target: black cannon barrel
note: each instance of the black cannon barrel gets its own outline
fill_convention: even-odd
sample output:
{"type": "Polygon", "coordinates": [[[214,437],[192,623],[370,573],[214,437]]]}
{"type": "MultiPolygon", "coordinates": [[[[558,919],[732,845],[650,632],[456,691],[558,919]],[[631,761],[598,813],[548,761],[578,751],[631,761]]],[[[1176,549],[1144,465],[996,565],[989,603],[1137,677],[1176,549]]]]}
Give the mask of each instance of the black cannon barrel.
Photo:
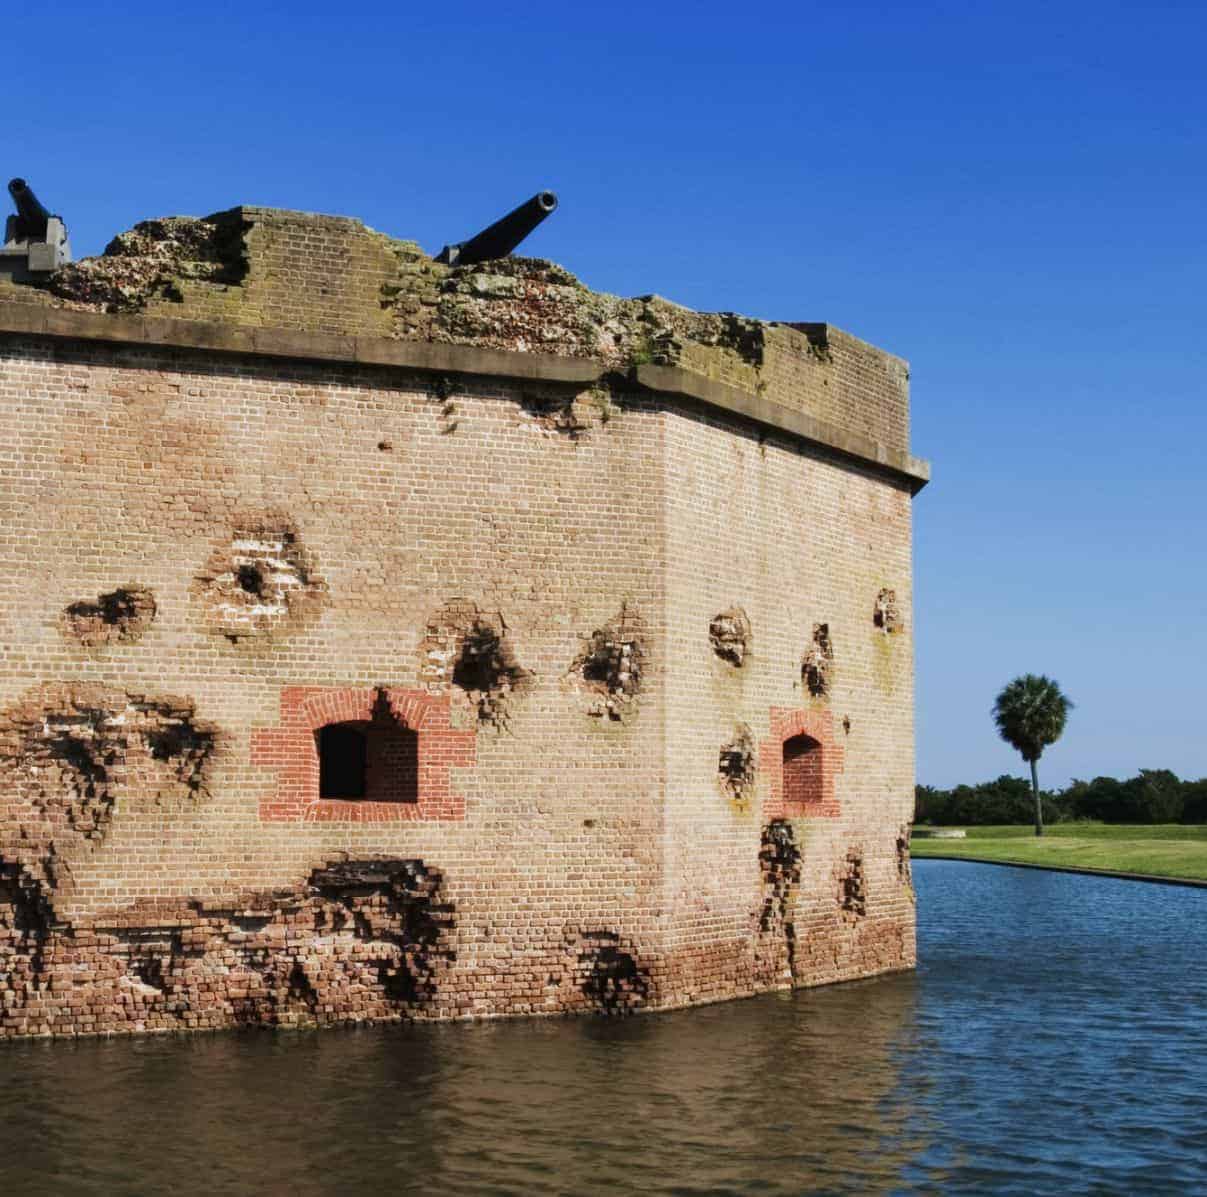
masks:
{"type": "Polygon", "coordinates": [[[467,241],[444,247],[436,260],[456,265],[469,265],[507,256],[546,218],[556,209],[558,202],[556,194],[548,190],[539,192],[530,199],[467,241]]]}
{"type": "Polygon", "coordinates": [[[45,240],[50,213],[39,201],[24,179],[14,178],[8,184],[8,190],[17,210],[18,217],[16,234],[19,240],[45,240]]]}

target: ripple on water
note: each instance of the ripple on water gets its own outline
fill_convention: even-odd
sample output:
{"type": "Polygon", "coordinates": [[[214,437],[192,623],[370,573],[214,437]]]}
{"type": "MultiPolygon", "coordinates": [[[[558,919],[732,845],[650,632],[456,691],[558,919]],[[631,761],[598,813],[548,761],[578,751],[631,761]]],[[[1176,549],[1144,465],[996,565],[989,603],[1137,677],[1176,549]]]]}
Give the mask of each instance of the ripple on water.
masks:
{"type": "Polygon", "coordinates": [[[1207,892],[953,862],[916,863],[922,963],[918,973],[665,1015],[616,1021],[566,1020],[0,1045],[0,1154],[5,1193],[341,1194],[363,1190],[518,1193],[727,1193],[884,1192],[1119,1193],[1207,1191],[1207,918],[1207,892]]]}

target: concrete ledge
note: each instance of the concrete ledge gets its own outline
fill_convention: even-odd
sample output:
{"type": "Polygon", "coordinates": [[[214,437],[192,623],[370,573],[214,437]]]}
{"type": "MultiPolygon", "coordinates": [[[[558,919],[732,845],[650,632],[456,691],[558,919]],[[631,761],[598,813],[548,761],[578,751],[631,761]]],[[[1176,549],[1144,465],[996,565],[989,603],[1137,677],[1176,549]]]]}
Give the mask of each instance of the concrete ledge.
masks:
{"type": "Polygon", "coordinates": [[[582,384],[596,381],[604,373],[601,363],[592,360],[454,345],[172,319],[164,317],[124,316],[12,303],[0,304],[0,334],[37,335],[65,339],[201,350],[268,357],[376,365],[428,371],[582,384]]]}
{"type": "Polygon", "coordinates": [[[911,839],[944,839],[953,840],[966,838],[966,831],[962,829],[939,829],[914,827],[911,832],[911,839]]]}
{"type": "Polygon", "coordinates": [[[916,861],[937,860],[957,861],[961,863],[1015,868],[1147,882],[1157,884],[1207,889],[1207,880],[1179,878],[1070,866],[1059,866],[985,859],[961,855],[932,853],[926,853],[912,858],[916,861]]]}
{"type": "MultiPolygon", "coordinates": [[[[583,385],[595,383],[609,371],[597,360],[429,342],[404,341],[381,337],[349,336],[134,315],[113,315],[32,304],[0,303],[0,335],[20,335],[216,352],[274,358],[392,367],[410,370],[583,385]]],[[[823,447],[861,463],[875,465],[904,483],[915,495],[930,479],[929,463],[745,391],[678,367],[644,364],[635,367],[635,382],[654,391],[683,396],[823,447]]]]}
{"type": "Polygon", "coordinates": [[[686,396],[716,408],[745,417],[753,422],[792,434],[807,442],[823,446],[849,458],[878,466],[906,482],[914,495],[931,479],[929,463],[875,441],[838,428],[833,425],[746,391],[678,367],[650,364],[636,366],[636,378],[640,384],[655,391],[686,396]]]}

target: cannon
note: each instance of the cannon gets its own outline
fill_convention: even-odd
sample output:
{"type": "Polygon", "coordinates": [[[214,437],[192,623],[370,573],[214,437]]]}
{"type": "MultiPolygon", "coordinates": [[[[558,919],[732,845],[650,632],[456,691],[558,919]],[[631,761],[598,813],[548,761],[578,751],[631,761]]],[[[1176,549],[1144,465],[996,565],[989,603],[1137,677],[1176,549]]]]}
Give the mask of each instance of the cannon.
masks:
{"type": "Polygon", "coordinates": [[[17,210],[15,236],[16,240],[45,241],[51,214],[39,201],[24,179],[14,178],[8,184],[8,190],[17,210]]]}
{"type": "Polygon", "coordinates": [[[546,218],[556,209],[558,202],[556,194],[551,191],[541,191],[506,215],[466,241],[445,246],[436,257],[436,261],[454,265],[470,265],[507,256],[546,218]]]}
{"type": "Polygon", "coordinates": [[[71,261],[72,257],[65,224],[59,216],[51,214],[38,199],[24,178],[13,178],[8,184],[8,190],[16,209],[16,215],[10,215],[6,221],[4,245],[0,249],[0,277],[8,277],[17,282],[25,282],[50,272],[71,261]]]}

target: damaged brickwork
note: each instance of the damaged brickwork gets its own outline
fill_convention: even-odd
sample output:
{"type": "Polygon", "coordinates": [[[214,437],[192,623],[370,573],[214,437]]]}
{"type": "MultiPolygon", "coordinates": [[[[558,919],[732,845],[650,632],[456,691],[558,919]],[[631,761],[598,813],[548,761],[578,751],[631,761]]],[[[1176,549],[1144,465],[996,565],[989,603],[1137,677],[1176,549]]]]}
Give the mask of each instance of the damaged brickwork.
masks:
{"type": "Polygon", "coordinates": [[[583,994],[598,1013],[615,1016],[634,1013],[646,1003],[650,993],[650,981],[647,971],[641,966],[633,953],[622,946],[620,935],[612,930],[585,931],[580,942],[576,973],[583,994]]]}
{"type": "Polygon", "coordinates": [[[909,455],[906,363],[828,325],[766,322],[595,293],[562,268],[527,257],[452,268],[355,220],[244,206],[205,220],[145,221],[102,255],[34,286],[0,280],[0,428],[9,498],[0,538],[6,560],[0,662],[0,1034],[20,1036],[436,1018],[642,1012],[873,975],[913,964],[915,907],[899,845],[913,788],[910,504],[926,468],[909,455]],[[802,667],[802,614],[829,621],[839,668],[826,695],[811,695],[802,667]],[[863,914],[842,907],[837,867],[849,845],[859,846],[863,914]],[[897,639],[869,626],[873,598],[894,585],[897,639]]]}
{"type": "Polygon", "coordinates": [[[895,590],[884,588],[878,592],[874,609],[873,620],[875,627],[887,635],[901,632],[903,628],[903,622],[895,590]]]}
{"type": "Polygon", "coordinates": [[[624,604],[614,618],[591,634],[571,667],[570,675],[588,699],[587,712],[590,716],[624,723],[636,715],[647,655],[642,620],[628,604],[624,604]]]}
{"type": "Polygon", "coordinates": [[[520,665],[508,640],[506,623],[501,613],[481,611],[470,599],[452,599],[429,617],[424,638],[419,647],[421,680],[435,692],[446,692],[451,686],[463,693],[473,707],[479,724],[501,728],[507,725],[511,701],[534,682],[533,674],[520,665]]]}
{"type": "Polygon", "coordinates": [[[801,668],[801,679],[809,695],[815,698],[822,698],[829,694],[832,681],[834,662],[834,654],[828,623],[818,623],[814,625],[811,644],[802,659],[801,668]]]}
{"type": "Polygon", "coordinates": [[[153,621],[157,608],[151,589],[136,585],[128,585],[100,595],[96,601],[81,601],[69,605],[63,613],[62,624],[65,635],[88,647],[118,643],[133,643],[140,638],[153,621]]]}
{"type": "Polygon", "coordinates": [[[864,854],[860,848],[850,848],[838,866],[837,879],[837,898],[838,904],[845,916],[852,918],[863,918],[867,913],[867,902],[864,863],[864,854]]]}
{"type": "Polygon", "coordinates": [[[906,823],[901,825],[895,841],[895,849],[898,878],[904,885],[912,886],[912,875],[910,847],[911,824],[906,823]]]}
{"type": "Polygon", "coordinates": [[[709,636],[712,648],[717,657],[735,667],[741,668],[751,650],[752,634],[750,622],[744,610],[739,607],[732,607],[715,616],[710,623],[709,636]]]}
{"type": "Polygon", "coordinates": [[[455,909],[443,896],[441,874],[417,859],[333,860],[294,889],[242,896],[228,904],[144,904],[108,918],[73,925],[55,919],[48,883],[32,881],[0,856],[0,1035],[312,1025],[417,1017],[436,999],[442,974],[454,959],[455,909]]]}
{"type": "Polygon", "coordinates": [[[45,686],[0,713],[0,857],[23,868],[36,881],[55,885],[81,842],[104,839],[119,800],[132,813],[152,807],[196,802],[204,795],[206,770],[217,739],[217,728],[197,718],[189,700],[128,693],[96,684],[45,686]]]}
{"type": "Polygon", "coordinates": [[[210,628],[233,642],[284,632],[318,615],[327,599],[327,585],[318,573],[311,554],[303,547],[297,529],[287,517],[270,514],[238,520],[228,539],[216,549],[195,579],[194,590],[201,598],[210,628]]]}
{"type": "Polygon", "coordinates": [[[762,903],[757,920],[758,932],[770,941],[782,955],[779,971],[792,975],[794,971],[797,938],[793,914],[793,901],[801,880],[801,854],[792,824],[785,819],[774,819],[763,828],[759,856],[762,885],[762,903]]]}
{"type": "Polygon", "coordinates": [[[737,725],[733,738],[720,750],[718,770],[721,786],[727,798],[741,808],[746,809],[754,799],[755,786],[757,747],[750,727],[744,723],[737,725]]]}

